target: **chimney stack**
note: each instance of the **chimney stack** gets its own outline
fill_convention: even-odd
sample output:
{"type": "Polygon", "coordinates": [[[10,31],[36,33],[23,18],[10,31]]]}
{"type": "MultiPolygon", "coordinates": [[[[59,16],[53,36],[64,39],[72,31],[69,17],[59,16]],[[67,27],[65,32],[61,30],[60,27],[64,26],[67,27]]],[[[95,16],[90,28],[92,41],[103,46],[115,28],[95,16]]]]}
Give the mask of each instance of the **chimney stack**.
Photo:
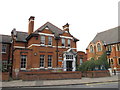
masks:
{"type": "Polygon", "coordinates": [[[34,28],[34,18],[36,17],[32,16],[29,18],[28,29],[28,33],[29,35],[33,32],[34,28]]]}
{"type": "Polygon", "coordinates": [[[67,22],[67,24],[63,26],[63,30],[68,31],[69,31],[69,24],[67,22]]]}

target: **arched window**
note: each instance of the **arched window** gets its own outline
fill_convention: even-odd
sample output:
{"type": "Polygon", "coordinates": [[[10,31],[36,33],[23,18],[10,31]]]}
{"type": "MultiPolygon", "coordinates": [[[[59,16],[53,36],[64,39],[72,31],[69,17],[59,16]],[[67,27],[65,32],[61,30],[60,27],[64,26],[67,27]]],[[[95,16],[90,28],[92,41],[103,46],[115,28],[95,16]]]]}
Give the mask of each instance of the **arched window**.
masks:
{"type": "Polygon", "coordinates": [[[101,51],[101,46],[99,42],[97,45],[98,52],[99,51],[101,51]]]}
{"type": "Polygon", "coordinates": [[[93,46],[91,44],[90,48],[90,52],[94,52],[93,46]]]}

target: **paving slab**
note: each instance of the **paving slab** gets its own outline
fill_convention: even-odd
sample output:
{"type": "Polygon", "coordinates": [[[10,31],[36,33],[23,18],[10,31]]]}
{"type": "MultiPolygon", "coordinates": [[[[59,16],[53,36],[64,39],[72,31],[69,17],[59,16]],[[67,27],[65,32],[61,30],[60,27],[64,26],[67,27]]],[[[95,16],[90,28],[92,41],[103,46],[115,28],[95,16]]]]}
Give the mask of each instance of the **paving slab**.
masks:
{"type": "Polygon", "coordinates": [[[58,85],[70,85],[75,84],[73,85],[78,84],[83,84],[94,83],[105,82],[109,82],[118,81],[120,78],[117,77],[119,76],[110,76],[112,77],[107,77],[93,78],[87,78],[83,77],[82,79],[73,79],[59,80],[45,80],[33,81],[29,81],[15,80],[7,82],[2,82],[2,87],[30,87],[35,86],[33,87],[38,86],[48,86],[53,85],[51,86],[58,85]]]}

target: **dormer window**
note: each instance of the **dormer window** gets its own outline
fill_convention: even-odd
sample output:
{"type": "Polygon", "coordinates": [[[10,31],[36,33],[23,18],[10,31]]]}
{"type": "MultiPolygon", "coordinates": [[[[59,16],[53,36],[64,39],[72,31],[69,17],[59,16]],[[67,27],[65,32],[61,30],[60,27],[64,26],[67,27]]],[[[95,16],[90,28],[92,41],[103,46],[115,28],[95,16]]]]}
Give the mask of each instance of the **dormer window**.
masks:
{"type": "Polygon", "coordinates": [[[65,47],[65,40],[66,39],[62,38],[62,46],[65,47]]]}
{"type": "Polygon", "coordinates": [[[71,45],[71,41],[72,40],[68,39],[68,47],[72,46],[71,45]]]}
{"type": "Polygon", "coordinates": [[[101,47],[100,43],[98,43],[97,46],[98,52],[102,50],[101,47]]]}
{"type": "Polygon", "coordinates": [[[52,37],[49,36],[48,39],[48,45],[52,45],[52,37]]]}
{"type": "Polygon", "coordinates": [[[41,37],[40,41],[41,39],[40,44],[45,45],[45,36],[41,36],[41,37]]]}
{"type": "Polygon", "coordinates": [[[2,47],[2,53],[6,53],[6,44],[3,44],[2,47]]]}

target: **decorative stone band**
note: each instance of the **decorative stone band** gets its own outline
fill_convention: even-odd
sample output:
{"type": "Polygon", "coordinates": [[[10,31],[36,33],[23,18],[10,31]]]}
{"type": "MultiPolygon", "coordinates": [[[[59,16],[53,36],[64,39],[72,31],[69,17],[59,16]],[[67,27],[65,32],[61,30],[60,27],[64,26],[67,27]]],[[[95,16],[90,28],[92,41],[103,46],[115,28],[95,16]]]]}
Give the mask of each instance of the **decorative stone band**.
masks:
{"type": "MultiPolygon", "coordinates": [[[[32,44],[29,46],[27,47],[29,48],[33,46],[38,46],[51,47],[57,47],[55,46],[46,45],[38,44],[32,44]]],[[[69,48],[71,47],[68,47],[58,46],[58,48],[69,48]]],[[[72,49],[76,49],[78,48],[70,48],[72,49]]]]}
{"type": "MultiPolygon", "coordinates": [[[[48,36],[53,36],[54,38],[54,35],[52,34],[40,33],[38,34],[48,36]]],[[[73,39],[73,37],[63,36],[59,36],[62,38],[73,39]]]]}

